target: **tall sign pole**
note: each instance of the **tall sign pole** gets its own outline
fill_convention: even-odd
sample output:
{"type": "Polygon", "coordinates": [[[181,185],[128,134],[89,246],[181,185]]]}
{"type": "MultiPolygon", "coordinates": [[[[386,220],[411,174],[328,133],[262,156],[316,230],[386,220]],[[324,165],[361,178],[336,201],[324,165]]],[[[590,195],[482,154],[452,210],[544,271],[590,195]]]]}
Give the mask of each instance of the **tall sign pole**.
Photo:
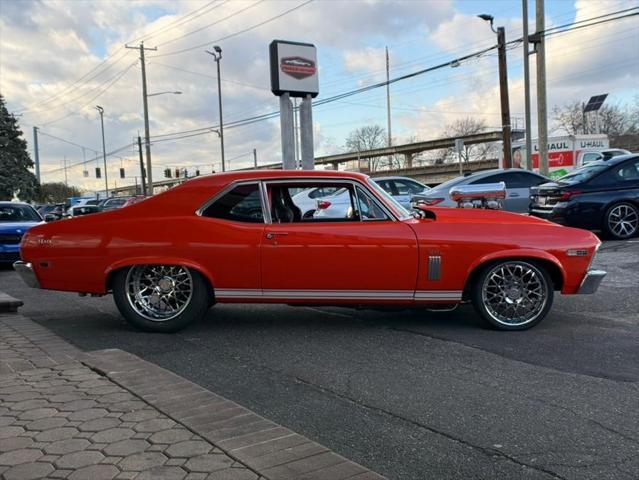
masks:
{"type": "Polygon", "coordinates": [[[313,125],[312,120],[312,99],[318,95],[319,89],[316,48],[313,44],[277,40],[273,40],[269,47],[271,82],[271,90],[275,95],[280,97],[280,116],[282,151],[282,169],[297,169],[295,158],[295,139],[292,98],[302,98],[299,121],[300,125],[301,165],[302,169],[314,169],[313,125]]]}
{"type": "Polygon", "coordinates": [[[137,140],[139,155],[139,159],[141,174],[141,179],[142,193],[146,198],[147,194],[147,189],[145,181],[145,175],[144,162],[142,148],[141,138],[139,134],[138,133],[137,140]]]}
{"type": "Polygon", "coordinates": [[[524,69],[524,83],[525,117],[525,148],[524,167],[529,170],[533,170],[532,159],[532,133],[530,95],[530,77],[529,54],[528,16],[528,0],[522,0],[523,34],[523,47],[524,69]]]}
{"type": "Polygon", "coordinates": [[[149,195],[153,195],[153,190],[152,167],[151,157],[150,134],[148,104],[147,85],[145,61],[145,50],[156,51],[156,47],[152,48],[144,47],[144,42],[141,42],[139,47],[131,47],[125,44],[126,48],[135,49],[139,49],[140,54],[142,81],[143,107],[144,115],[145,137],[145,144],[147,168],[148,189],[149,195]]]}
{"type": "Polygon", "coordinates": [[[390,70],[389,59],[388,46],[385,49],[386,76],[386,89],[387,111],[387,126],[388,140],[387,145],[389,148],[392,144],[391,121],[391,116],[390,93],[390,70]]]}
{"type": "Polygon", "coordinates": [[[547,117],[546,79],[545,56],[545,42],[544,38],[545,24],[545,17],[544,0],[536,0],[536,58],[537,80],[537,104],[538,126],[539,174],[547,176],[549,172],[548,157],[548,140],[547,117]]]}

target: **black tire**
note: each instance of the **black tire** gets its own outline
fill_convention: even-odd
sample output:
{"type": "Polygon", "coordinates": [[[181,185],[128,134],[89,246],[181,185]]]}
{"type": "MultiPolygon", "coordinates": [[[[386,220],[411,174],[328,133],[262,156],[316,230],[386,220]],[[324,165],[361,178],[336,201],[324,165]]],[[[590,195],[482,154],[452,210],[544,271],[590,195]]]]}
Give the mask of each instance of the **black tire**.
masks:
{"type": "MultiPolygon", "coordinates": [[[[474,307],[488,328],[509,331],[525,330],[531,328],[541,322],[547,315],[552,305],[554,298],[554,287],[551,277],[544,266],[536,262],[528,260],[499,260],[486,265],[476,277],[471,287],[471,299],[474,307]],[[517,290],[521,284],[513,283],[512,298],[507,294],[502,303],[495,305],[495,301],[499,300],[499,295],[505,295],[505,289],[500,289],[493,283],[499,281],[493,275],[501,271],[502,267],[507,267],[514,272],[522,272],[523,277],[538,283],[540,291],[540,298],[536,308],[531,308],[534,302],[530,301],[530,318],[524,318],[517,320],[514,316],[520,307],[513,311],[513,316],[508,320],[506,312],[502,318],[496,308],[505,303],[508,309],[513,308],[513,304],[522,305],[522,311],[526,306],[526,300],[520,296],[524,293],[523,289],[517,290]]],[[[525,298],[534,293],[529,290],[525,298]]]]}
{"type": "MultiPolygon", "coordinates": [[[[145,331],[167,333],[179,331],[190,324],[203,318],[211,306],[213,294],[209,283],[205,277],[195,270],[184,267],[180,267],[190,275],[191,294],[185,304],[175,315],[165,319],[152,319],[142,314],[134,308],[127,292],[127,280],[136,268],[153,267],[162,267],[169,268],[173,266],[151,265],[137,265],[119,270],[114,275],[111,285],[116,306],[122,315],[130,325],[145,331]]],[[[138,309],[143,310],[138,304],[138,309]]]]}
{"type": "Polygon", "coordinates": [[[606,238],[618,240],[624,240],[636,236],[639,232],[639,208],[634,204],[627,202],[619,202],[610,206],[606,211],[604,215],[602,229],[606,238]],[[626,212],[631,218],[626,217],[629,222],[624,224],[624,227],[620,227],[618,223],[614,225],[619,219],[619,211],[626,212]],[[621,228],[628,228],[627,233],[621,231],[621,228]]]}

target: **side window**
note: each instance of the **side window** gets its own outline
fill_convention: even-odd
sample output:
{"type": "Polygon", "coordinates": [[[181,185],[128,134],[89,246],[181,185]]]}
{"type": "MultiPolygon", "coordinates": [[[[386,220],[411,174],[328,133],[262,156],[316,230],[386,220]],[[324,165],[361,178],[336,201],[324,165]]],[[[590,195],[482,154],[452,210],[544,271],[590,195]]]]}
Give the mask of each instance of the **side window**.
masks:
{"type": "Polygon", "coordinates": [[[470,184],[482,184],[497,183],[503,181],[506,183],[506,187],[508,188],[509,187],[508,182],[506,179],[506,174],[496,174],[494,175],[490,175],[486,177],[470,182],[470,184]]]}
{"type": "Polygon", "coordinates": [[[395,180],[394,183],[397,190],[397,194],[400,195],[409,195],[413,192],[408,183],[404,181],[399,180],[395,180]]]}
{"type": "Polygon", "coordinates": [[[336,186],[328,186],[324,187],[319,187],[311,189],[311,190],[308,196],[313,199],[320,198],[335,194],[340,187],[336,186]]]}
{"type": "Polygon", "coordinates": [[[258,184],[249,184],[247,185],[239,185],[216,200],[202,211],[202,216],[251,223],[263,223],[263,214],[260,196],[260,192],[258,184]]]}
{"type": "Polygon", "coordinates": [[[285,184],[275,183],[267,185],[269,205],[272,221],[276,223],[321,222],[336,221],[359,221],[354,206],[353,186],[349,183],[323,183],[313,184],[288,182],[285,184]],[[311,192],[321,192],[325,194],[321,196],[317,194],[310,204],[305,194],[298,196],[294,194],[301,187],[307,190],[312,188],[311,192]]]}
{"type": "Polygon", "coordinates": [[[391,181],[392,180],[381,180],[377,182],[375,182],[379,185],[388,193],[391,195],[399,195],[400,193],[398,192],[396,187],[397,187],[396,183],[391,181]]]}
{"type": "Polygon", "coordinates": [[[366,192],[361,187],[356,187],[358,206],[357,212],[359,217],[364,221],[377,220],[389,220],[388,216],[375,200],[366,192]]]}
{"type": "Polygon", "coordinates": [[[529,174],[521,172],[514,172],[506,174],[507,180],[505,180],[507,188],[528,188],[539,185],[547,181],[543,178],[533,174],[529,174]]]}
{"type": "Polygon", "coordinates": [[[632,181],[634,182],[639,180],[639,159],[634,161],[626,162],[615,170],[615,175],[619,181],[632,181]]]}
{"type": "Polygon", "coordinates": [[[599,160],[603,158],[601,154],[596,152],[592,152],[594,153],[586,153],[583,155],[582,164],[585,165],[592,162],[599,160]]]}

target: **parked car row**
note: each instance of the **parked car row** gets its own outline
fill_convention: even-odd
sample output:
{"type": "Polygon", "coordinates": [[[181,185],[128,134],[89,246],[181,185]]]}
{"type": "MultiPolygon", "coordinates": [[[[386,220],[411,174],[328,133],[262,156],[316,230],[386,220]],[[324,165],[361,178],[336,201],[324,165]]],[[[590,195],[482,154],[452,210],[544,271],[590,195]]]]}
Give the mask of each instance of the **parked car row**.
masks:
{"type": "Polygon", "coordinates": [[[127,196],[111,197],[99,200],[93,197],[77,197],[72,199],[72,202],[53,204],[48,204],[39,206],[38,211],[46,222],[69,218],[122,208],[145,199],[144,195],[127,196]]]}
{"type": "Polygon", "coordinates": [[[639,154],[618,154],[623,151],[610,152],[598,153],[600,159],[592,161],[554,181],[531,171],[519,169],[504,170],[498,169],[477,172],[455,178],[441,184],[422,194],[413,195],[411,202],[412,208],[419,205],[445,207],[455,207],[458,203],[449,197],[451,189],[466,185],[496,184],[503,182],[507,192],[502,203],[503,210],[528,214],[564,225],[602,232],[607,238],[626,239],[639,235],[639,154]]]}

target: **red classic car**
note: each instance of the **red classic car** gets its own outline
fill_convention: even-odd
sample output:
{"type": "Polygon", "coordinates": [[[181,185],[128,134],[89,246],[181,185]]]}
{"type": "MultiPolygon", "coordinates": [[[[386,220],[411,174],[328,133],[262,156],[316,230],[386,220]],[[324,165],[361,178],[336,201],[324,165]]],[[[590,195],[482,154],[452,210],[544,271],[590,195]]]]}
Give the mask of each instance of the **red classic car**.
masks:
{"type": "MultiPolygon", "coordinates": [[[[100,295],[112,292],[121,314],[135,326],[154,331],[175,331],[204,316],[214,302],[281,303],[303,305],[433,305],[443,308],[469,300],[489,326],[504,330],[523,330],[540,322],[550,310],[555,290],[565,294],[594,293],[606,272],[589,270],[600,241],[589,231],[564,227],[536,218],[496,210],[428,208],[412,215],[364,174],[328,171],[242,171],[200,177],[126,208],[34,227],[23,238],[20,261],[14,267],[31,287],[100,295]],[[304,217],[292,198],[298,191],[322,187],[328,192],[350,192],[350,206],[334,217],[304,217]]],[[[317,201],[331,202],[330,195],[317,201]]]]}

